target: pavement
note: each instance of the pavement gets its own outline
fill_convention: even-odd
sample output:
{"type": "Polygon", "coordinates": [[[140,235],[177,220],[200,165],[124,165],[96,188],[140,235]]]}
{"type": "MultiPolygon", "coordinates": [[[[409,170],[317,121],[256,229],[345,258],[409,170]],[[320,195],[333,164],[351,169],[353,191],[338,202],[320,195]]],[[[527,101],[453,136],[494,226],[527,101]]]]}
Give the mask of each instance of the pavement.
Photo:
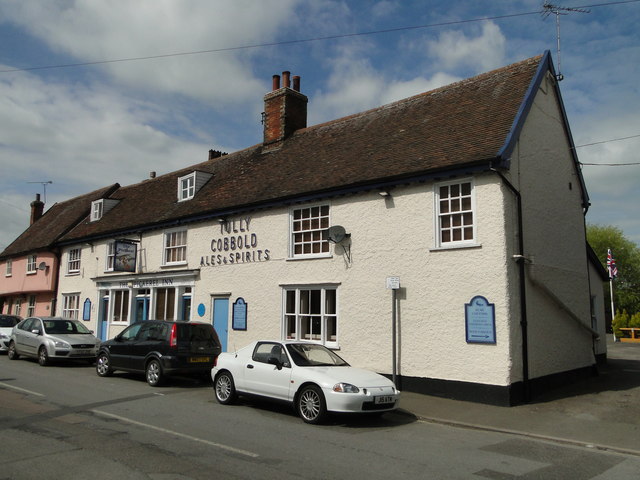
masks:
{"type": "Polygon", "coordinates": [[[474,429],[501,432],[549,441],[640,456],[640,343],[627,343],[613,342],[612,336],[608,335],[607,344],[608,350],[606,363],[598,366],[598,375],[556,389],[544,395],[540,395],[527,404],[510,407],[496,406],[455,400],[403,391],[400,410],[412,415],[423,421],[474,429]]]}

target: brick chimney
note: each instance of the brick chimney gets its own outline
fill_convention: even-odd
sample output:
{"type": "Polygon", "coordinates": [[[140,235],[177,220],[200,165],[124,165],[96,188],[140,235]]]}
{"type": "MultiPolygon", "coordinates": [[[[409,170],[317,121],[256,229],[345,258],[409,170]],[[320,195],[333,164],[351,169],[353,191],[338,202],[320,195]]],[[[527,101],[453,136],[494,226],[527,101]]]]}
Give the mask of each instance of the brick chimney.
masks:
{"type": "Polygon", "coordinates": [[[297,130],[307,126],[307,106],[308,98],[300,92],[300,76],[293,76],[293,88],[291,88],[290,72],[286,71],[282,73],[283,85],[280,87],[280,75],[274,75],[272,86],[273,90],[264,96],[264,111],[263,115],[264,133],[263,147],[273,147],[297,130]]]}
{"type": "Polygon", "coordinates": [[[37,221],[43,214],[44,207],[44,203],[40,199],[40,194],[36,194],[36,199],[30,204],[31,208],[30,225],[37,221]]]}

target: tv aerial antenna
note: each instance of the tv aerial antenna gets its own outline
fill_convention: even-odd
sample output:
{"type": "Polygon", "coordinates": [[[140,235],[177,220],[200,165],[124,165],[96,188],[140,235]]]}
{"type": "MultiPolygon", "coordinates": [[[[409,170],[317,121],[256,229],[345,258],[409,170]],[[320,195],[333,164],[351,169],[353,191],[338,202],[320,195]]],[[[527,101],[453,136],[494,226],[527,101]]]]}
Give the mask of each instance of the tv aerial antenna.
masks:
{"type": "Polygon", "coordinates": [[[44,195],[44,199],[43,201],[46,205],[46,186],[53,183],[53,181],[31,181],[26,183],[34,184],[38,183],[43,185],[44,195]]]}
{"type": "Polygon", "coordinates": [[[552,14],[556,16],[557,49],[558,72],[556,75],[556,81],[563,81],[564,77],[561,72],[560,43],[560,15],[567,15],[572,12],[583,13],[590,13],[590,10],[581,8],[565,7],[554,5],[545,0],[543,7],[543,18],[546,18],[552,14]]]}

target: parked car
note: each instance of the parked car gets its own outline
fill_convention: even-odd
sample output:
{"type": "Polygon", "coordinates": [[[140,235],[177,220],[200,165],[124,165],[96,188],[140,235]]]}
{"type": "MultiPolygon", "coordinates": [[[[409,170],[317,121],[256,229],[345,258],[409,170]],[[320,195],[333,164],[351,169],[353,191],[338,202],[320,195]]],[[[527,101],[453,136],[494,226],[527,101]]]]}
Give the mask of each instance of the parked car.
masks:
{"type": "Polygon", "coordinates": [[[31,317],[22,321],[12,329],[8,350],[8,357],[12,360],[24,356],[37,358],[40,366],[46,366],[54,359],[79,359],[88,360],[91,364],[95,359],[98,346],[100,342],[84,324],[76,320],[53,317],[31,317]]]}
{"type": "Polygon", "coordinates": [[[319,344],[289,341],[256,341],[234,353],[222,353],[211,372],[217,401],[222,404],[230,404],[240,395],[253,395],[291,403],[303,421],[313,424],[321,423],[329,412],[384,412],[393,410],[398,407],[400,393],[389,379],[379,374],[351,366],[334,352],[319,344]]]}
{"type": "Polygon", "coordinates": [[[23,320],[21,316],[13,315],[0,314],[0,352],[8,351],[8,348],[12,329],[16,325],[23,320]]]}
{"type": "Polygon", "coordinates": [[[101,344],[96,361],[96,373],[103,378],[110,375],[116,370],[145,373],[148,384],[152,386],[160,386],[167,376],[178,375],[203,376],[207,378],[216,358],[221,353],[221,345],[216,332],[211,324],[191,322],[179,322],[156,320],[148,320],[131,325],[114,338],[101,344]]]}

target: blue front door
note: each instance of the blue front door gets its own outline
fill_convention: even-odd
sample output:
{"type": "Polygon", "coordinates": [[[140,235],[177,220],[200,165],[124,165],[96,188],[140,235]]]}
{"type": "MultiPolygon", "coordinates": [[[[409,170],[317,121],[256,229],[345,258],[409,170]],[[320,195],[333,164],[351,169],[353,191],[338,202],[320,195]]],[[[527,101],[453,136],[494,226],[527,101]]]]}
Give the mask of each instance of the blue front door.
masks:
{"type": "Polygon", "coordinates": [[[98,336],[102,342],[107,340],[108,320],[109,301],[109,297],[105,296],[102,300],[102,304],[101,313],[99,321],[99,334],[98,336]]]}
{"type": "Polygon", "coordinates": [[[213,325],[218,335],[223,352],[227,352],[228,328],[229,306],[229,298],[214,298],[212,307],[213,313],[213,325]]]}
{"type": "Polygon", "coordinates": [[[140,322],[141,321],[145,321],[149,319],[149,297],[140,297],[136,299],[136,303],[134,323],[140,322]]]}

